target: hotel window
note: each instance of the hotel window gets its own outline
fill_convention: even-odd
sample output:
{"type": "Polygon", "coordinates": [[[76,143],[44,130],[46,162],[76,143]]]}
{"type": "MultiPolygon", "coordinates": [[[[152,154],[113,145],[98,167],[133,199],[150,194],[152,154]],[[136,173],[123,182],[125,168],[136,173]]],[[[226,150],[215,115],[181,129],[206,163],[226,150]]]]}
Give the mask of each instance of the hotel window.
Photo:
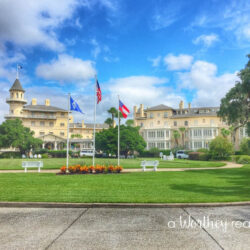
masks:
{"type": "Polygon", "coordinates": [[[64,136],[65,135],[64,132],[60,132],[60,136],[64,136]]]}
{"type": "Polygon", "coordinates": [[[202,136],[202,132],[201,129],[194,129],[193,132],[194,137],[201,137],[202,136]]]}
{"type": "Polygon", "coordinates": [[[142,123],[140,125],[142,128],[144,124],[142,123]]]}
{"type": "Polygon", "coordinates": [[[41,127],[45,126],[45,122],[44,121],[40,121],[40,126],[43,126],[41,127]]]}
{"type": "Polygon", "coordinates": [[[168,126],[168,124],[165,120],[164,125],[164,126],[168,126]]]}
{"type": "Polygon", "coordinates": [[[61,113],[61,117],[64,117],[65,114],[63,113],[61,113]]]}
{"type": "Polygon", "coordinates": [[[149,131],[148,134],[148,138],[155,138],[155,131],[149,131]]]}
{"type": "Polygon", "coordinates": [[[35,126],[35,121],[32,121],[31,124],[31,126],[35,126]]]}
{"type": "Polygon", "coordinates": [[[66,125],[64,123],[60,123],[60,127],[64,127],[66,125]]]}
{"type": "Polygon", "coordinates": [[[212,118],[210,121],[211,126],[212,125],[214,124],[214,120],[212,118]]]}
{"type": "Polygon", "coordinates": [[[205,121],[207,120],[203,119],[203,123],[207,122],[205,121]]]}
{"type": "Polygon", "coordinates": [[[174,121],[174,126],[177,126],[177,121],[174,121]]]}
{"type": "Polygon", "coordinates": [[[210,129],[204,129],[203,131],[204,137],[212,137],[212,130],[210,129]]]}
{"type": "Polygon", "coordinates": [[[157,124],[160,125],[160,121],[157,121],[157,124]]]}
{"type": "Polygon", "coordinates": [[[15,113],[13,111],[13,110],[11,110],[11,114],[15,113]]]}
{"type": "Polygon", "coordinates": [[[168,113],[166,112],[164,112],[164,118],[167,118],[168,117],[168,113]]]}
{"type": "Polygon", "coordinates": [[[194,148],[198,149],[201,148],[202,148],[202,142],[200,141],[196,142],[195,140],[194,144],[194,148]]]}
{"type": "Polygon", "coordinates": [[[194,120],[194,125],[198,125],[198,120],[194,120]]]}
{"type": "Polygon", "coordinates": [[[159,130],[158,132],[157,130],[157,138],[164,138],[164,131],[163,130],[159,130]]]}
{"type": "Polygon", "coordinates": [[[166,149],[169,149],[170,148],[170,144],[167,140],[166,145],[166,149]]]}
{"type": "Polygon", "coordinates": [[[157,148],[160,149],[164,149],[165,147],[164,142],[158,142],[157,144],[157,148]]]}
{"type": "Polygon", "coordinates": [[[40,136],[44,135],[46,133],[43,132],[38,133],[40,134],[40,136]]]}
{"type": "Polygon", "coordinates": [[[154,148],[155,148],[155,143],[153,142],[149,143],[148,142],[148,147],[149,149],[154,148]]]}
{"type": "Polygon", "coordinates": [[[188,126],[188,121],[185,121],[184,124],[186,126],[188,126]]]}
{"type": "Polygon", "coordinates": [[[170,131],[168,130],[166,130],[166,137],[169,138],[170,136],[170,131]]]}
{"type": "Polygon", "coordinates": [[[49,126],[52,127],[54,126],[54,123],[53,122],[49,122],[49,126]]]}
{"type": "Polygon", "coordinates": [[[154,118],[154,117],[153,113],[150,113],[150,118],[154,118]]]}
{"type": "Polygon", "coordinates": [[[18,98],[18,93],[16,93],[16,97],[18,98]]]}
{"type": "Polygon", "coordinates": [[[55,134],[54,133],[50,131],[49,134],[51,135],[55,134]]]}
{"type": "Polygon", "coordinates": [[[153,127],[153,122],[150,122],[150,127],[153,127]]]}
{"type": "Polygon", "coordinates": [[[157,117],[160,117],[160,113],[157,113],[157,117]]]}

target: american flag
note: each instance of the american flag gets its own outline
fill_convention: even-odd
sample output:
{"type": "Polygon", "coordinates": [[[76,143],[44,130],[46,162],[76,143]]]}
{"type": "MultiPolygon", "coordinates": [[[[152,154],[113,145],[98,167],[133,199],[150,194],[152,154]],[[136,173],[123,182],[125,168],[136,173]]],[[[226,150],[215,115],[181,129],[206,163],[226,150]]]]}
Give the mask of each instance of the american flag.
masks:
{"type": "Polygon", "coordinates": [[[96,87],[97,101],[97,105],[102,99],[102,95],[100,87],[98,80],[96,80],[96,87]]]}

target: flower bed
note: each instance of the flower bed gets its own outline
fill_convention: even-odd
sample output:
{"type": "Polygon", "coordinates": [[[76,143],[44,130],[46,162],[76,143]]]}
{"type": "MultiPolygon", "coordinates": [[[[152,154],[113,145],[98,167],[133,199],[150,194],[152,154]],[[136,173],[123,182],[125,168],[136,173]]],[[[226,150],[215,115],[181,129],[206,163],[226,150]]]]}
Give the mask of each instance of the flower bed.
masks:
{"type": "Polygon", "coordinates": [[[65,165],[60,168],[60,172],[57,174],[99,174],[116,173],[121,173],[123,169],[121,166],[115,166],[111,165],[107,166],[102,165],[90,166],[86,166],[77,165],[73,166],[69,166],[68,171],[68,173],[65,165]]]}

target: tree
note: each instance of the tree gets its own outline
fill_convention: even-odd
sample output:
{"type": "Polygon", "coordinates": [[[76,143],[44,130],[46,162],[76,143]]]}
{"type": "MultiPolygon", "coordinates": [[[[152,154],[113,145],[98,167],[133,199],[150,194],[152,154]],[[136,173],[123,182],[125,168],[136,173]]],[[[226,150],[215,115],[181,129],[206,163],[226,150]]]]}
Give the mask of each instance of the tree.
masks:
{"type": "Polygon", "coordinates": [[[111,118],[107,118],[104,123],[108,125],[110,129],[113,125],[113,122],[111,118]]]}
{"type": "Polygon", "coordinates": [[[180,127],[179,130],[181,133],[182,141],[182,145],[184,149],[185,143],[185,134],[186,128],[184,127],[180,127]]]}
{"type": "Polygon", "coordinates": [[[224,160],[228,158],[233,152],[233,146],[231,142],[226,138],[225,138],[222,136],[217,136],[216,138],[212,140],[209,146],[209,152],[211,155],[213,159],[222,160],[224,160]]]}
{"type": "Polygon", "coordinates": [[[250,77],[250,55],[248,55],[248,62],[244,69],[242,69],[238,75],[241,81],[237,81],[235,87],[229,90],[225,97],[221,99],[220,109],[218,112],[218,116],[222,117],[223,121],[225,121],[233,127],[233,131],[232,135],[233,139],[233,143],[235,143],[235,138],[237,130],[241,127],[247,126],[247,133],[250,134],[250,77]]]}
{"type": "Polygon", "coordinates": [[[231,131],[225,128],[221,128],[221,133],[224,138],[227,138],[231,133],[231,131]]]}
{"type": "Polygon", "coordinates": [[[180,134],[177,130],[173,130],[173,137],[175,141],[175,147],[178,147],[179,142],[178,141],[179,137],[180,139],[180,134]]]}
{"type": "MultiPolygon", "coordinates": [[[[125,155],[126,158],[128,154],[131,151],[135,151],[142,152],[146,146],[146,143],[143,138],[139,133],[139,127],[126,126],[122,125],[120,127],[120,153],[125,155]]],[[[96,148],[97,150],[101,150],[109,154],[117,154],[118,131],[118,126],[114,128],[110,128],[102,131],[96,134],[96,148]]]]}
{"type": "Polygon", "coordinates": [[[114,124],[114,120],[117,116],[118,118],[118,112],[116,108],[114,107],[112,107],[106,112],[110,113],[112,118],[110,119],[112,119],[112,123],[114,124]]]}
{"type": "Polygon", "coordinates": [[[32,149],[35,149],[42,145],[42,140],[33,137],[34,133],[33,131],[32,131],[28,128],[24,127],[21,120],[17,119],[13,120],[8,120],[4,122],[0,125],[0,148],[4,148],[11,147],[18,148],[22,154],[24,154],[32,149]]]}
{"type": "Polygon", "coordinates": [[[125,124],[128,126],[133,126],[134,124],[134,120],[130,119],[126,120],[125,124]]]}
{"type": "Polygon", "coordinates": [[[250,155],[250,139],[248,138],[243,138],[243,139],[240,144],[240,151],[243,153],[241,154],[250,155]]]}

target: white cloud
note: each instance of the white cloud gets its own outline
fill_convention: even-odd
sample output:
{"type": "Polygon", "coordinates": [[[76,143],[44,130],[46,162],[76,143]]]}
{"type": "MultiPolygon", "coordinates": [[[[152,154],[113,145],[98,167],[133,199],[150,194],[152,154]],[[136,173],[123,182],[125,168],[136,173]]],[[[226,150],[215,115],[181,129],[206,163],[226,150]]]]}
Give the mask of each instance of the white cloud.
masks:
{"type": "Polygon", "coordinates": [[[49,63],[44,63],[39,65],[36,69],[36,73],[38,76],[43,78],[47,80],[53,80],[63,82],[71,82],[71,83],[75,81],[77,82],[86,81],[92,78],[93,78],[96,73],[94,66],[92,61],[83,61],[83,60],[79,58],[75,58],[69,55],[65,54],[62,54],[57,57],[59,58],[53,60],[49,63]]]}
{"type": "Polygon", "coordinates": [[[61,51],[64,49],[64,45],[60,42],[59,42],[55,33],[55,29],[59,27],[65,20],[71,18],[78,4],[78,0],[42,0],[44,1],[22,0],[17,1],[15,0],[10,0],[6,1],[0,1],[0,7],[1,11],[0,20],[0,41],[5,42],[11,42],[17,45],[26,46],[32,46],[41,45],[56,51],[61,51]]]}
{"type": "Polygon", "coordinates": [[[209,35],[202,35],[193,40],[193,43],[197,45],[197,44],[201,44],[205,46],[205,47],[209,47],[213,45],[213,44],[219,40],[217,35],[215,34],[211,34],[209,35]]]}
{"type": "Polygon", "coordinates": [[[96,40],[97,39],[93,39],[89,42],[93,45],[94,48],[91,52],[94,58],[96,59],[101,52],[101,48],[99,44],[96,40]]]}
{"type": "Polygon", "coordinates": [[[0,109],[0,122],[1,124],[4,120],[4,115],[9,113],[9,105],[5,102],[6,98],[9,98],[9,90],[11,86],[8,83],[4,82],[0,82],[0,87],[1,85],[0,92],[0,98],[1,102],[0,109]]]}
{"type": "Polygon", "coordinates": [[[162,57],[160,56],[155,57],[157,58],[150,58],[147,60],[152,62],[152,66],[154,67],[158,67],[160,65],[162,57]]]}
{"type": "Polygon", "coordinates": [[[192,66],[189,72],[183,73],[179,73],[180,81],[180,86],[185,89],[190,89],[195,91],[195,95],[192,103],[196,106],[216,106],[220,104],[221,98],[225,96],[225,94],[235,85],[235,81],[239,79],[238,78],[236,73],[230,74],[232,73],[226,73],[221,75],[217,75],[217,67],[215,64],[204,61],[196,61],[192,66]]]}
{"type": "Polygon", "coordinates": [[[222,2],[214,2],[216,6],[212,6],[209,9],[209,13],[203,12],[201,16],[195,17],[197,18],[192,22],[191,27],[215,28],[221,28],[230,35],[233,34],[238,41],[245,41],[250,42],[250,2],[243,0],[232,0],[227,2],[229,3],[226,5],[222,2]]]}
{"type": "Polygon", "coordinates": [[[108,88],[111,96],[110,101],[114,100],[114,105],[117,101],[117,95],[119,95],[121,99],[128,108],[132,111],[134,105],[144,104],[146,106],[151,106],[159,104],[165,104],[171,106],[177,106],[180,100],[185,98],[183,96],[165,86],[168,81],[166,78],[161,78],[150,76],[130,76],[130,77],[111,79],[108,83],[108,88]]]}
{"type": "Polygon", "coordinates": [[[179,56],[175,56],[171,54],[167,54],[169,55],[165,56],[164,61],[165,65],[167,66],[168,70],[180,70],[189,69],[191,66],[193,59],[193,57],[189,55],[181,54],[179,56]]]}

